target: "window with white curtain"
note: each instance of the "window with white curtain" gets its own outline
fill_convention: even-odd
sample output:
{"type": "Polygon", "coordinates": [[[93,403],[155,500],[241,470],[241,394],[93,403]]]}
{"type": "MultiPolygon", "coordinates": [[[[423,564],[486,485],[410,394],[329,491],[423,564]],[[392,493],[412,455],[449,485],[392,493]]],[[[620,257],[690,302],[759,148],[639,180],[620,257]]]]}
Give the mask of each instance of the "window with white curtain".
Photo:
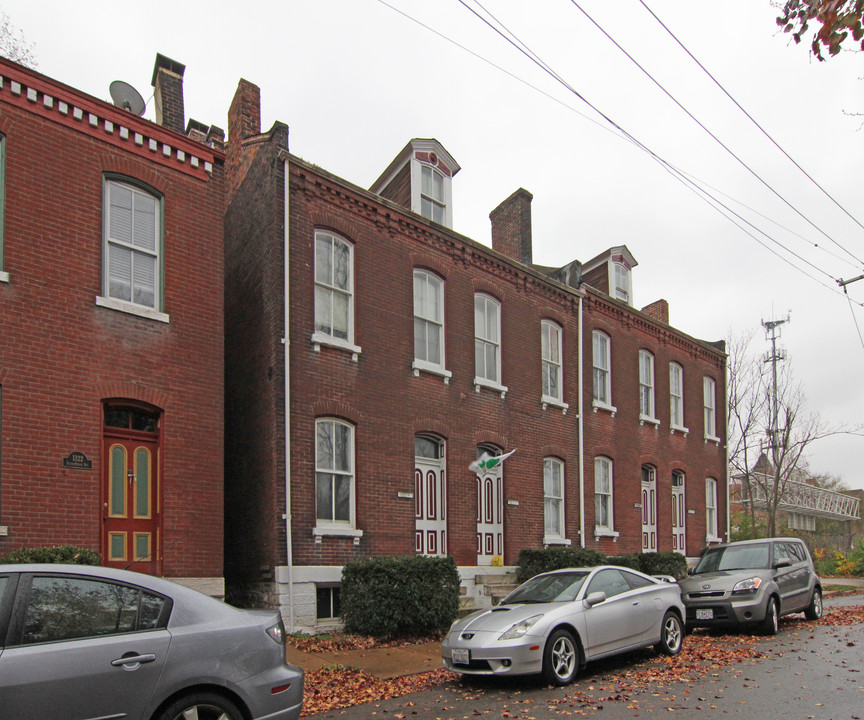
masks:
{"type": "Polygon", "coordinates": [[[318,230],[315,234],[315,335],[313,339],[324,341],[331,340],[346,344],[353,343],[353,253],[352,246],[342,238],[328,231],[318,230]]]}
{"type": "Polygon", "coordinates": [[[333,418],[323,418],[316,421],[316,515],[318,526],[354,526],[354,427],[344,422],[333,418]]]}

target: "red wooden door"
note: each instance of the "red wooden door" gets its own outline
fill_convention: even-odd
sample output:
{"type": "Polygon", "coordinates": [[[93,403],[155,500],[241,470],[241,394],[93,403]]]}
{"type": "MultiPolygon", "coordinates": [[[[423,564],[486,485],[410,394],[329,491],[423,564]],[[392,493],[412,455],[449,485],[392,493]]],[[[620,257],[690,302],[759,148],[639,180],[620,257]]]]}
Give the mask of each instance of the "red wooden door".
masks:
{"type": "Polygon", "coordinates": [[[160,509],[159,504],[158,441],[141,439],[105,437],[103,525],[103,564],[110,567],[128,568],[135,571],[156,575],[160,574],[161,554],[160,509]]]}

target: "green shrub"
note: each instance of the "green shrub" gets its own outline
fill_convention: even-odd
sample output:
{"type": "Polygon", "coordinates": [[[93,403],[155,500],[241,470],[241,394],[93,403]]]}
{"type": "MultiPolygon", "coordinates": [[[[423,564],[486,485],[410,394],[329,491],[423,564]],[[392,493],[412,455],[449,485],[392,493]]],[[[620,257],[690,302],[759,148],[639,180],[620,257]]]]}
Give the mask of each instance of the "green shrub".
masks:
{"type": "Polygon", "coordinates": [[[624,567],[636,570],[641,570],[641,553],[629,553],[631,554],[612,556],[608,556],[606,560],[607,564],[624,567]]]}
{"type": "Polygon", "coordinates": [[[24,547],[16,549],[0,559],[0,563],[4,564],[23,563],[57,563],[98,566],[101,562],[99,553],[89,549],[68,545],[28,548],[24,547]]]}
{"type": "Polygon", "coordinates": [[[637,555],[640,567],[636,568],[649,575],[669,575],[679,580],[687,577],[687,565],[686,558],[682,554],[672,551],[662,551],[664,552],[646,553],[637,555]]]}
{"type": "Polygon", "coordinates": [[[341,602],[345,632],[368,635],[381,639],[423,637],[440,634],[448,629],[458,613],[460,580],[453,557],[386,556],[352,561],[345,565],[342,575],[341,602]]]}
{"type": "Polygon", "coordinates": [[[851,571],[853,576],[864,577],[864,543],[859,539],[854,549],[850,551],[848,558],[852,566],[851,571]]]}
{"type": "Polygon", "coordinates": [[[560,569],[576,567],[589,567],[604,564],[606,559],[603,554],[595,550],[584,548],[551,547],[542,549],[528,548],[520,550],[518,561],[519,567],[517,579],[520,584],[540,573],[560,569]]]}

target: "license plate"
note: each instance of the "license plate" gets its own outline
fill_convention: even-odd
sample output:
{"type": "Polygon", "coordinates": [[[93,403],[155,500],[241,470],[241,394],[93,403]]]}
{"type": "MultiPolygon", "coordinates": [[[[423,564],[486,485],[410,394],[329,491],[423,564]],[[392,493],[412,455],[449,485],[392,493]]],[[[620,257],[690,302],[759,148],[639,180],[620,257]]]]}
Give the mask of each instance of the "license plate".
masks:
{"type": "Polygon", "coordinates": [[[468,665],[470,662],[470,651],[466,649],[453,648],[451,651],[451,661],[455,664],[459,664],[468,665]]]}
{"type": "Polygon", "coordinates": [[[714,617],[713,609],[696,609],[696,620],[712,620],[714,617]]]}

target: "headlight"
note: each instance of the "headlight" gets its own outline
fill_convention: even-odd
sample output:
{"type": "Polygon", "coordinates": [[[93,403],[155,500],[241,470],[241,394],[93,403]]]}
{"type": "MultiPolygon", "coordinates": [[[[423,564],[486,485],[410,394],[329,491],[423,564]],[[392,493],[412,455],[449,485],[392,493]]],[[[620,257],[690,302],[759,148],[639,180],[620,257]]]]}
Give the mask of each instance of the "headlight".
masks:
{"type": "Polygon", "coordinates": [[[542,613],[521,621],[513,626],[498,638],[501,640],[508,640],[523,637],[533,625],[543,617],[542,613]]]}
{"type": "Polygon", "coordinates": [[[753,577],[739,582],[732,588],[732,594],[754,594],[757,592],[763,581],[761,577],[753,577]]]}

